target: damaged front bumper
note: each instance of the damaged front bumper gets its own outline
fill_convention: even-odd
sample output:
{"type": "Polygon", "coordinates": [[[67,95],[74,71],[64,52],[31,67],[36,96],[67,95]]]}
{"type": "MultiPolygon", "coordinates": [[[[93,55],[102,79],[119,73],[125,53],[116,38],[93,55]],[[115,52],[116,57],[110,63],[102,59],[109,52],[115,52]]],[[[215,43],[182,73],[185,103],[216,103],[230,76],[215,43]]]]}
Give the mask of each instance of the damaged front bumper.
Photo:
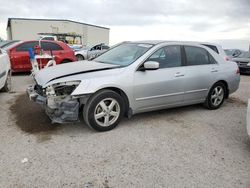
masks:
{"type": "Polygon", "coordinates": [[[27,89],[27,93],[30,99],[31,100],[37,103],[42,106],[45,110],[46,114],[48,115],[52,122],[53,123],[64,123],[76,121],[79,121],[79,106],[80,106],[79,102],[77,98],[72,98],[72,96],[44,96],[39,93],[36,91],[34,86],[29,86],[27,89]]]}

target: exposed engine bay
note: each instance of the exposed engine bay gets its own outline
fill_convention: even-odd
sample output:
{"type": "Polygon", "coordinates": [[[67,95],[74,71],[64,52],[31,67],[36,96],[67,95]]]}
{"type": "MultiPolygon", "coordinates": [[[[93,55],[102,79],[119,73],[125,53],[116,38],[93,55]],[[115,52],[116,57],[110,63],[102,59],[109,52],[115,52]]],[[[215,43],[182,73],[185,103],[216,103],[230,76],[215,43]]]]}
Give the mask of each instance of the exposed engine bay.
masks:
{"type": "Polygon", "coordinates": [[[48,86],[47,88],[43,88],[37,84],[34,86],[30,86],[27,90],[28,93],[31,99],[42,106],[44,108],[46,113],[52,121],[52,123],[63,123],[67,122],[78,121],[79,119],[79,114],[80,100],[76,97],[71,96],[71,94],[78,85],[79,85],[80,81],[72,81],[74,82],[69,82],[59,83],[52,85],[48,86]]]}

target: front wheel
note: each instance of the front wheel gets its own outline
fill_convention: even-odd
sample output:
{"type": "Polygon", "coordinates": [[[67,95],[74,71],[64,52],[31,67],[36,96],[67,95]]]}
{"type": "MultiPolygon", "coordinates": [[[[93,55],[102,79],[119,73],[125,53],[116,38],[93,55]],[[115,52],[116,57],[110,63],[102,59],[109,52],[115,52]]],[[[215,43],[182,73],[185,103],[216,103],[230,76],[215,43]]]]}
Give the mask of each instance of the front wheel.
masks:
{"type": "Polygon", "coordinates": [[[206,100],[205,103],[204,103],[207,108],[212,110],[217,109],[223,104],[225,97],[226,92],[226,88],[224,84],[220,82],[219,82],[215,84],[214,84],[212,88],[211,88],[209,92],[206,100]]]}
{"type": "Polygon", "coordinates": [[[124,101],[122,97],[118,94],[115,92],[111,90],[102,90],[92,96],[84,107],[83,114],[84,119],[88,126],[92,128],[97,131],[107,131],[111,130],[116,127],[119,123],[124,114],[124,101]]]}

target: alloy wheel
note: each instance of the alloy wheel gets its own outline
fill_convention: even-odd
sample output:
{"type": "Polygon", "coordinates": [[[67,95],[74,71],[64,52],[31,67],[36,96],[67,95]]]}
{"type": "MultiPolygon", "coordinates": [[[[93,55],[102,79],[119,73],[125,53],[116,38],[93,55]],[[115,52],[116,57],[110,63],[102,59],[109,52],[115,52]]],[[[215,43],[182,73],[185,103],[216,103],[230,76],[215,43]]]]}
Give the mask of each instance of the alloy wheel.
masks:
{"type": "Polygon", "coordinates": [[[115,99],[111,98],[108,98],[104,99],[98,103],[94,111],[94,117],[96,121],[96,122],[99,126],[106,127],[111,125],[116,122],[119,117],[119,116],[121,112],[120,106],[118,102],[115,99]]]}
{"type": "Polygon", "coordinates": [[[211,103],[215,106],[219,106],[222,102],[224,98],[224,90],[222,86],[216,86],[213,91],[211,97],[211,103]]]}

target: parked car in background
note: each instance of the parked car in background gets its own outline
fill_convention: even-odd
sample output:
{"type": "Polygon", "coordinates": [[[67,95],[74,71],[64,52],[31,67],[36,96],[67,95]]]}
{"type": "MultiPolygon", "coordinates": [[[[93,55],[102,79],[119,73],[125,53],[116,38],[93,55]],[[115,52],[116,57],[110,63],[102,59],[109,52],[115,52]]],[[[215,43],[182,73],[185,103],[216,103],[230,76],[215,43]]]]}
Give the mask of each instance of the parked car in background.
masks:
{"type": "Polygon", "coordinates": [[[107,131],[116,127],[124,115],[130,116],[138,113],[180,106],[202,103],[209,109],[213,110],[219,108],[223,103],[224,99],[237,90],[239,86],[240,77],[238,67],[235,62],[226,62],[223,58],[208,47],[191,42],[139,41],[141,42],[125,42],[112,48],[103,54],[91,61],[81,61],[70,64],[61,65],[47,68],[40,71],[35,75],[36,85],[27,88],[30,98],[40,104],[42,103],[46,112],[53,122],[59,123],[78,120],[80,109],[83,109],[82,113],[86,124],[98,131],[107,131]]]}
{"type": "Polygon", "coordinates": [[[10,64],[9,57],[7,53],[1,49],[0,50],[0,90],[5,91],[5,92],[10,91],[11,87],[11,69],[10,64]]]}
{"type": "Polygon", "coordinates": [[[5,48],[15,43],[19,42],[19,40],[8,40],[6,41],[1,41],[0,44],[0,48],[4,49],[5,48]]]}
{"type": "Polygon", "coordinates": [[[228,57],[233,58],[238,57],[243,51],[244,53],[244,51],[237,49],[226,49],[224,50],[228,57]]]}
{"type": "MultiPolygon", "coordinates": [[[[11,68],[13,72],[26,72],[31,71],[32,67],[30,61],[29,54],[29,50],[30,48],[34,49],[37,46],[39,46],[39,41],[21,41],[13,45],[9,46],[6,50],[8,51],[10,58],[11,64],[11,68]]],[[[53,53],[53,55],[55,58],[56,64],[60,64],[65,63],[76,61],[76,58],[72,49],[66,44],[62,42],[58,41],[40,41],[41,49],[45,53],[49,54],[53,53]]],[[[48,60],[49,59],[44,59],[40,61],[38,60],[39,65],[41,63],[43,67],[47,64],[48,60]]]]}
{"type": "Polygon", "coordinates": [[[221,56],[227,61],[230,61],[231,60],[229,56],[226,54],[221,45],[220,45],[213,43],[209,43],[205,42],[207,43],[200,43],[203,45],[211,49],[221,56]]]}
{"type": "Polygon", "coordinates": [[[233,61],[237,63],[239,67],[240,73],[245,74],[243,73],[248,74],[250,74],[250,52],[243,52],[237,57],[232,59],[233,61]]]}
{"type": "Polygon", "coordinates": [[[81,50],[77,50],[75,51],[75,55],[78,61],[85,60],[89,60],[87,59],[93,58],[106,51],[110,48],[110,47],[102,43],[103,44],[100,44],[96,45],[89,49],[87,48],[81,50]]]}

